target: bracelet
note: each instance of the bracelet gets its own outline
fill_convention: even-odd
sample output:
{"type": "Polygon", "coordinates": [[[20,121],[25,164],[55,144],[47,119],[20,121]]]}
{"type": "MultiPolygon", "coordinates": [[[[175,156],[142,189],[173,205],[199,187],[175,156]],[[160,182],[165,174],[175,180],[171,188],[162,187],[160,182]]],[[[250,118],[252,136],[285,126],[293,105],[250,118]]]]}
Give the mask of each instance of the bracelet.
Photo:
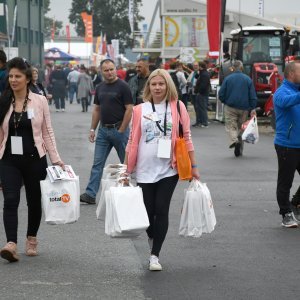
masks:
{"type": "Polygon", "coordinates": [[[192,168],[197,168],[199,166],[195,165],[191,165],[192,168]]]}
{"type": "Polygon", "coordinates": [[[90,129],[91,133],[92,132],[96,131],[94,129],[90,129]]]}

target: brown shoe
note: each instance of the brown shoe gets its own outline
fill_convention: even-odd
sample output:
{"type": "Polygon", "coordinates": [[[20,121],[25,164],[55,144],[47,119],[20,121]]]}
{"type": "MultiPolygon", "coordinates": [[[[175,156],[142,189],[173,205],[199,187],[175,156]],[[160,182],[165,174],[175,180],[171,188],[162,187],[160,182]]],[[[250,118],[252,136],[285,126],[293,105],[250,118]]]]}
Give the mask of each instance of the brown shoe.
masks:
{"type": "Polygon", "coordinates": [[[36,237],[28,236],[26,241],[26,245],[25,254],[28,256],[37,256],[37,246],[38,244],[37,239],[36,237]]]}
{"type": "Polygon", "coordinates": [[[1,257],[9,261],[10,262],[17,262],[19,259],[19,257],[17,253],[17,247],[16,243],[12,242],[8,242],[1,250],[0,253],[1,257]]]}

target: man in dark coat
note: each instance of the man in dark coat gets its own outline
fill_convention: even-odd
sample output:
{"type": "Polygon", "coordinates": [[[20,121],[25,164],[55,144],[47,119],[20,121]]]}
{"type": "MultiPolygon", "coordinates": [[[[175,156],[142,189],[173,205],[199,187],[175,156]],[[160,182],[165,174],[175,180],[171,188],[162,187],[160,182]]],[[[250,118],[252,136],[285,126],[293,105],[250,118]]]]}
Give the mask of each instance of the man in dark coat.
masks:
{"type": "Polygon", "coordinates": [[[50,77],[50,83],[52,86],[52,93],[56,108],[57,112],[61,111],[65,112],[65,97],[67,82],[67,78],[65,74],[60,65],[59,64],[51,74],[50,77]]]}
{"type": "Polygon", "coordinates": [[[197,105],[195,105],[196,109],[199,111],[195,114],[199,116],[199,122],[197,125],[207,129],[208,125],[208,112],[207,114],[209,96],[210,86],[210,76],[207,70],[207,64],[204,62],[199,62],[199,70],[200,72],[196,84],[194,91],[196,95],[196,99],[197,105]]]}

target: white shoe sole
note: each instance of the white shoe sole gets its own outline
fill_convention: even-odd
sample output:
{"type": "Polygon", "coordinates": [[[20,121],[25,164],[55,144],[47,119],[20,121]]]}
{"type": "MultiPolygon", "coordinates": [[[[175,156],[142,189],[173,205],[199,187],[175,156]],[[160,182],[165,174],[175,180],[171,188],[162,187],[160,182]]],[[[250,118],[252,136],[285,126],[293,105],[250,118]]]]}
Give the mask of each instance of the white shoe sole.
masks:
{"type": "Polygon", "coordinates": [[[154,264],[156,265],[152,264],[154,265],[149,265],[149,270],[152,271],[162,271],[162,267],[163,266],[159,265],[154,264]]]}
{"type": "Polygon", "coordinates": [[[298,228],[298,223],[290,224],[292,225],[286,225],[282,223],[281,225],[286,228],[298,228]]]}

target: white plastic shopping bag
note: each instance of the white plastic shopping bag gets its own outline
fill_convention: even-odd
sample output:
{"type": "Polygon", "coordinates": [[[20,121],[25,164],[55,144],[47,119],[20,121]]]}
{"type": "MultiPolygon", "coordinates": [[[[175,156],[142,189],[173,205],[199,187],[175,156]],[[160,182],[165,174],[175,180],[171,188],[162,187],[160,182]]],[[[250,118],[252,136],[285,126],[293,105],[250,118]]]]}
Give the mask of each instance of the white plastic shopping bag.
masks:
{"type": "Polygon", "coordinates": [[[185,192],[185,197],[183,205],[180,223],[179,231],[179,235],[187,237],[200,237],[204,233],[210,233],[214,230],[216,223],[216,219],[212,201],[211,196],[206,184],[194,179],[191,183],[189,187],[185,192]]]}
{"type": "Polygon", "coordinates": [[[119,177],[120,173],[124,173],[126,170],[127,166],[123,164],[108,164],[103,170],[102,178],[105,179],[116,179],[119,177]]]}
{"type": "Polygon", "coordinates": [[[101,182],[101,191],[99,200],[96,211],[96,215],[97,219],[103,220],[105,219],[106,205],[105,196],[105,192],[109,190],[110,187],[118,185],[117,184],[117,180],[115,179],[102,179],[101,182]]]}
{"type": "Polygon", "coordinates": [[[248,143],[255,144],[259,141],[259,134],[257,121],[257,117],[254,116],[249,122],[247,126],[242,135],[242,140],[248,143]]]}
{"type": "Polygon", "coordinates": [[[145,206],[143,200],[143,196],[142,191],[140,187],[127,186],[125,187],[119,186],[117,187],[112,187],[107,191],[105,192],[106,204],[105,233],[112,237],[128,237],[137,236],[143,232],[149,227],[149,221],[145,206]]]}
{"type": "Polygon", "coordinates": [[[75,222],[79,219],[80,213],[80,193],[79,178],[77,175],[77,178],[73,180],[63,180],[56,182],[51,183],[49,176],[44,180],[40,182],[42,198],[42,205],[45,216],[45,222],[49,224],[66,224],[75,222]]]}

